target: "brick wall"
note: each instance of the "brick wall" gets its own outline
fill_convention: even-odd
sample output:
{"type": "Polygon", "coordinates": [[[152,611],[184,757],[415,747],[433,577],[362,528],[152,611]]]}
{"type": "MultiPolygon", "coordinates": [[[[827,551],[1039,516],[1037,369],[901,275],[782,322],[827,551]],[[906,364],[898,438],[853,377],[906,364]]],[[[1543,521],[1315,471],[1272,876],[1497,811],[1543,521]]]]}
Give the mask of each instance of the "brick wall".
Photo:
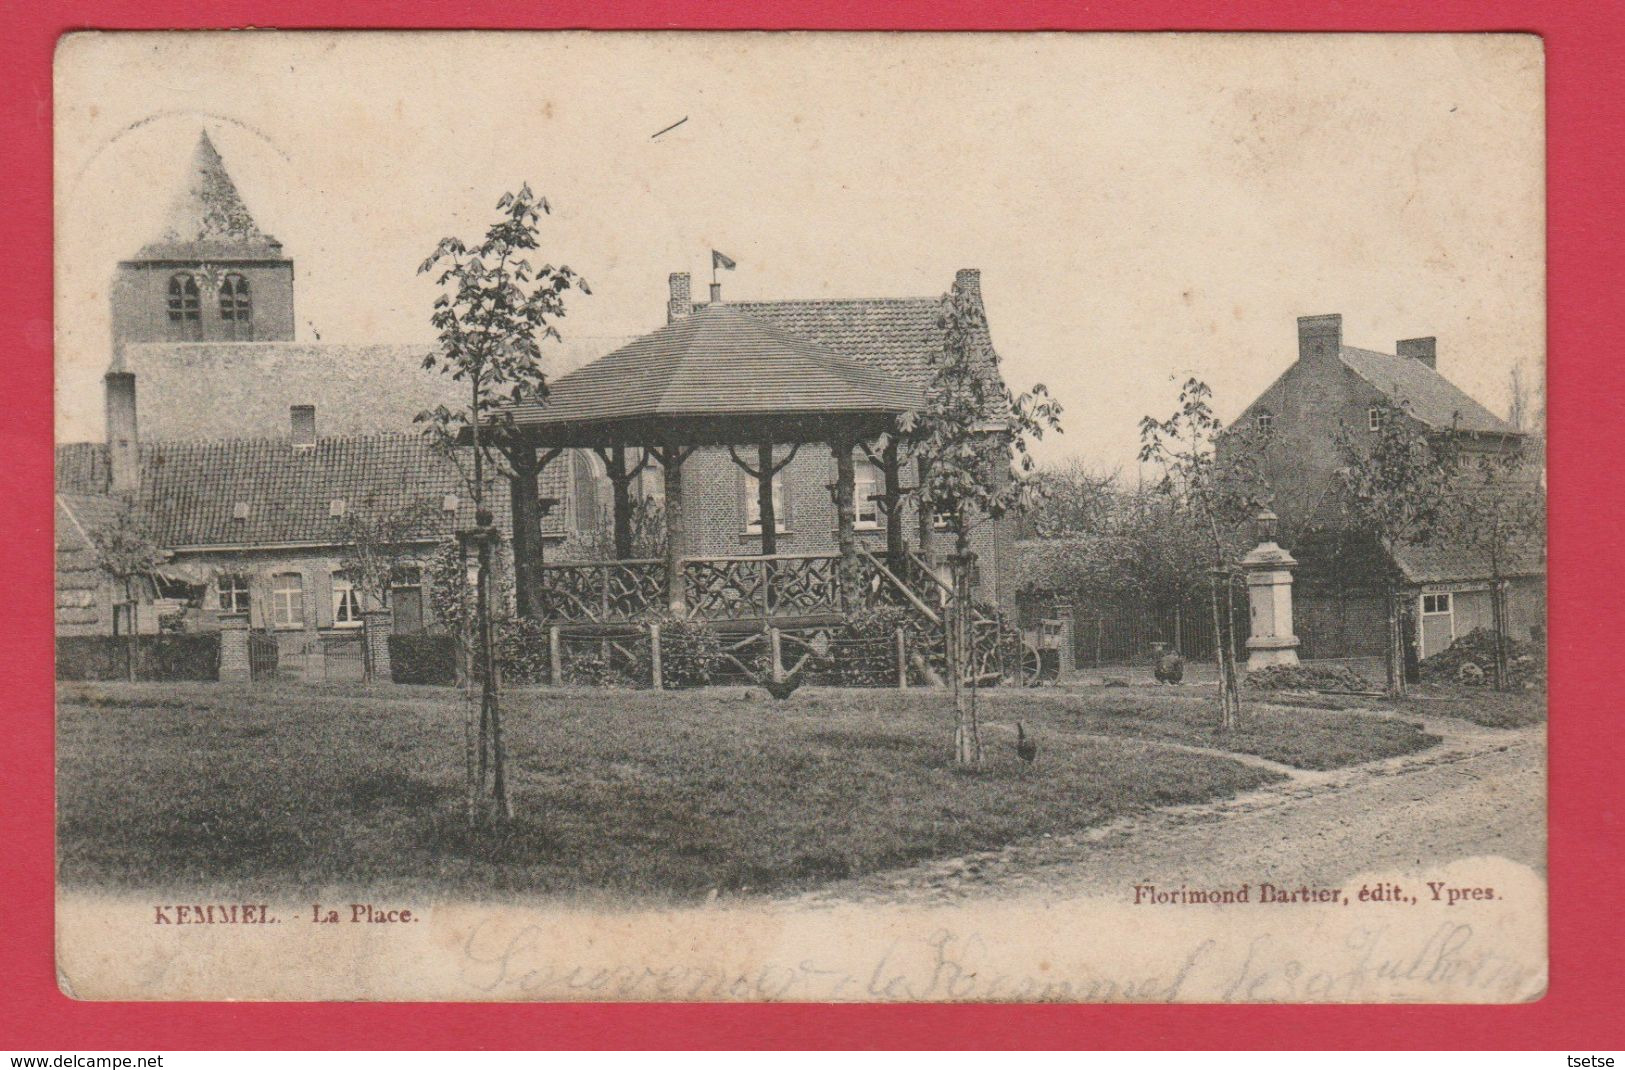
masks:
{"type": "MultiPolygon", "coordinates": [[[[119,265],[112,285],[111,304],[114,352],[126,343],[194,340],[192,336],[173,333],[168,314],[168,288],[171,277],[180,272],[191,272],[199,283],[201,340],[206,342],[231,340],[230,325],[221,318],[217,294],[204,284],[201,263],[126,261],[119,265]]],[[[295,337],[293,266],[292,260],[241,262],[224,261],[210,265],[221,274],[236,273],[248,280],[251,298],[253,341],[289,341],[295,337]]]]}

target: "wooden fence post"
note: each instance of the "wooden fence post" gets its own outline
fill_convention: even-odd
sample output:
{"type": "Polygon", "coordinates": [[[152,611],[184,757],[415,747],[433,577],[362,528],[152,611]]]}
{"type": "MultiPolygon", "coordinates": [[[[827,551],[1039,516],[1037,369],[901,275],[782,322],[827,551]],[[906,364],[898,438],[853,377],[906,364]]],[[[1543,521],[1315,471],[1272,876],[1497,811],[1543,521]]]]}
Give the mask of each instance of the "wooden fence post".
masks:
{"type": "Polygon", "coordinates": [[[657,690],[663,689],[663,679],[660,625],[651,623],[649,627],[651,675],[652,689],[657,690]]]}
{"type": "Polygon", "coordinates": [[[784,681],[784,673],[781,654],[781,634],[779,628],[770,626],[768,630],[770,666],[769,668],[771,679],[776,683],[784,681]]]}
{"type": "Polygon", "coordinates": [[[908,668],[906,631],[899,626],[895,631],[895,643],[897,678],[897,687],[901,690],[906,690],[908,686],[908,668]]]}
{"type": "Polygon", "coordinates": [[[560,627],[552,624],[549,629],[550,682],[555,686],[562,684],[561,645],[560,627]]]}

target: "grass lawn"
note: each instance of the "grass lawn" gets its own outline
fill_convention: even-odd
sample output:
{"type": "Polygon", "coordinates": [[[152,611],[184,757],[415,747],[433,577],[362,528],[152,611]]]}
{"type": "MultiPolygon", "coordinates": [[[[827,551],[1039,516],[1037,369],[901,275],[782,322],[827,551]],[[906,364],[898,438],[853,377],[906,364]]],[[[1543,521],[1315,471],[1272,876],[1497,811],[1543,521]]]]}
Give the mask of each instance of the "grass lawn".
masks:
{"type": "Polygon", "coordinates": [[[1488,686],[1465,687],[1433,683],[1413,686],[1405,703],[1409,710],[1418,714],[1459,718],[1484,727],[1497,728],[1519,728],[1543,723],[1547,717],[1547,693],[1543,690],[1497,692],[1488,686]]]}
{"type": "Polygon", "coordinates": [[[552,893],[682,899],[722,893],[783,891],[915,861],[1083,829],[1123,812],[1230,796],[1282,778],[1272,770],[1165,745],[1176,740],[1325,763],[1337,755],[1383,756],[1405,739],[1416,750],[1434,739],[1372,718],[1313,710],[1268,717],[1226,742],[1201,722],[1202,702],[1117,694],[989,693],[984,705],[990,760],[981,772],[959,771],[951,762],[951,711],[945,695],[926,692],[803,690],[782,704],[732,688],[680,693],[533,690],[509,695],[506,723],[519,822],[502,838],[468,835],[462,820],[464,709],[458,693],[435,688],[313,689],[291,684],[251,690],[209,684],[64,684],[58,724],[60,875],[66,886],[144,888],[288,896],[344,889],[494,897],[552,893]],[[1029,768],[1013,755],[1013,715],[1019,715],[1041,743],[1040,759],[1029,768]]]}
{"type": "Polygon", "coordinates": [[[1043,710],[1047,723],[1069,723],[1078,730],[1208,747],[1260,757],[1302,769],[1327,770],[1419,751],[1439,742],[1440,737],[1424,732],[1419,724],[1395,718],[1374,716],[1349,710],[1316,708],[1287,704],[1249,694],[1243,706],[1244,725],[1229,733],[1220,732],[1216,724],[1216,700],[1212,688],[1107,688],[1079,693],[1040,691],[1034,705],[1043,710]]]}

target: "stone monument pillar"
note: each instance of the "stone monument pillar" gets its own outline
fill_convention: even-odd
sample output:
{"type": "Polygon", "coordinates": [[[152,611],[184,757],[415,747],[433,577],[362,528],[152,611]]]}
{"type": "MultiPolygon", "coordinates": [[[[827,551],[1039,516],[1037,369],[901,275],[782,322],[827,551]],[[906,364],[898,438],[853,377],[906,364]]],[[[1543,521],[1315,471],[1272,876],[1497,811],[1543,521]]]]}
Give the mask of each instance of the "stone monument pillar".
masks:
{"type": "Polygon", "coordinates": [[[1246,643],[1249,654],[1247,670],[1252,671],[1272,666],[1298,664],[1298,640],[1293,631],[1292,598],[1292,568],[1298,563],[1274,541],[1277,516],[1266,509],[1258,517],[1260,543],[1240,561],[1247,578],[1250,613],[1250,637],[1246,643]]]}

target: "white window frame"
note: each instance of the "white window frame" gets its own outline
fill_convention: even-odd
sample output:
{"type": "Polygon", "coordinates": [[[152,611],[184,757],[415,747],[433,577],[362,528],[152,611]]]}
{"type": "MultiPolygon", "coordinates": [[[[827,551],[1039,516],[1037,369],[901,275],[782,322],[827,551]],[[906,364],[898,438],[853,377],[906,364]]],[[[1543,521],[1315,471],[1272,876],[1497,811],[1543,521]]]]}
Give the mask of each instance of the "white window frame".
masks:
{"type": "Polygon", "coordinates": [[[1261,411],[1255,415],[1254,422],[1256,429],[1262,433],[1269,433],[1273,430],[1274,414],[1268,411],[1261,411]]]}
{"type": "Polygon", "coordinates": [[[855,530],[880,530],[882,515],[879,502],[872,500],[870,496],[885,493],[885,477],[881,467],[868,460],[854,461],[854,480],[855,530]]]}
{"type": "Polygon", "coordinates": [[[250,579],[242,574],[221,574],[216,581],[219,611],[223,613],[249,613],[252,605],[250,579]]]}
{"type": "Polygon", "coordinates": [[[1368,409],[1368,430],[1373,433],[1379,432],[1382,427],[1382,412],[1381,408],[1373,406],[1368,409]]]}
{"type": "MultiPolygon", "coordinates": [[[[744,486],[744,534],[760,537],[762,531],[761,520],[759,512],[759,478],[741,472],[744,486]]],[[[772,481],[775,521],[775,533],[781,535],[789,533],[785,504],[784,469],[773,475],[772,481]]]]}
{"type": "Polygon", "coordinates": [[[274,574],[271,578],[270,615],[272,628],[287,630],[303,628],[305,623],[305,595],[303,574],[295,572],[274,574]]]}
{"type": "MultiPolygon", "coordinates": [[[[1425,615],[1453,615],[1454,602],[1452,592],[1423,592],[1422,597],[1422,607],[1421,612],[1425,615]],[[1437,600],[1444,599],[1444,608],[1427,609],[1429,599],[1437,600]]],[[[1435,605],[1439,604],[1435,601],[1435,605]]]]}
{"type": "Polygon", "coordinates": [[[361,597],[347,571],[343,569],[332,570],[330,578],[332,594],[332,621],[335,628],[359,628],[363,624],[361,597]]]}

